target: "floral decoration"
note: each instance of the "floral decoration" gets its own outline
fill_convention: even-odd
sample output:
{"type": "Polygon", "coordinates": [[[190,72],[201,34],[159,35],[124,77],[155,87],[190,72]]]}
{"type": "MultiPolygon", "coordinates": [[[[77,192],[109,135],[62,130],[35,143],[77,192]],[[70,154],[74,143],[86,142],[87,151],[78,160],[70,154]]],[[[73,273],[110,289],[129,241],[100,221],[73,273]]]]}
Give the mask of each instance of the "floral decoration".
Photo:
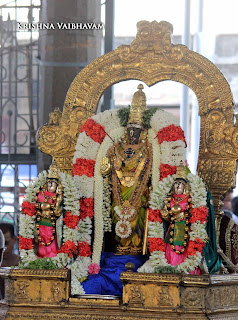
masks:
{"type": "Polygon", "coordinates": [[[92,255],[90,254],[92,254],[90,245],[86,242],[80,242],[78,243],[78,247],[79,255],[81,256],[88,257],[92,255]]]}
{"type": "Polygon", "coordinates": [[[33,239],[31,238],[27,239],[29,238],[24,238],[21,236],[19,236],[19,249],[22,250],[22,249],[27,250],[33,249],[33,239]]]}
{"type": "Polygon", "coordinates": [[[80,133],[85,131],[88,136],[96,142],[97,142],[101,144],[105,137],[105,129],[100,125],[92,119],[90,117],[85,123],[85,124],[81,126],[80,131],[80,133]]]}
{"type": "Polygon", "coordinates": [[[93,210],[94,206],[94,202],[93,198],[88,198],[82,197],[84,198],[81,198],[79,202],[80,202],[80,219],[85,219],[87,217],[92,218],[94,213],[93,210]]]}
{"type": "Polygon", "coordinates": [[[73,241],[68,240],[60,247],[62,248],[60,248],[58,253],[66,253],[71,259],[74,255],[76,257],[78,254],[78,249],[76,245],[73,241]]]}
{"type": "Polygon", "coordinates": [[[93,263],[91,264],[90,264],[88,269],[89,275],[98,274],[100,270],[100,266],[98,264],[94,263],[93,263]]]}
{"type": "Polygon", "coordinates": [[[151,253],[155,251],[160,251],[165,252],[165,243],[163,239],[159,238],[148,238],[148,244],[150,253],[151,253]]]}
{"type": "Polygon", "coordinates": [[[160,210],[154,210],[151,208],[149,208],[148,211],[148,221],[153,221],[151,222],[160,221],[158,222],[162,223],[161,213],[160,210]]]}
{"type": "Polygon", "coordinates": [[[172,141],[181,140],[185,142],[185,138],[184,133],[181,127],[180,126],[176,126],[173,124],[172,124],[158,131],[157,136],[159,144],[160,144],[164,141],[172,141]]]}
{"type": "MultiPolygon", "coordinates": [[[[110,202],[110,195],[111,191],[101,175],[100,170],[101,159],[106,156],[107,152],[114,142],[117,142],[122,139],[125,132],[125,128],[121,126],[117,110],[108,110],[93,116],[81,127],[76,146],[73,162],[73,181],[80,194],[79,202],[80,206],[79,216],[80,218],[78,228],[81,242],[87,242],[90,247],[91,241],[91,234],[92,218],[94,218],[94,245],[92,257],[92,261],[89,265],[85,260],[90,258],[82,255],[90,252],[88,247],[81,248],[79,255],[74,264],[76,265],[70,270],[76,270],[76,266],[78,271],[74,278],[77,284],[72,292],[78,291],[82,292],[79,282],[81,278],[86,276],[91,270],[88,269],[90,264],[99,266],[103,241],[103,235],[105,231],[111,231],[111,222],[110,213],[111,209],[110,202]],[[81,230],[84,230],[81,236],[81,230]]],[[[157,184],[160,178],[160,164],[167,164],[168,158],[161,153],[160,146],[156,137],[159,129],[177,123],[176,117],[164,111],[158,110],[151,117],[150,126],[152,127],[148,131],[148,138],[152,146],[154,157],[152,167],[152,183],[153,187],[157,184]]],[[[174,161],[173,163],[178,165],[180,160],[184,160],[184,144],[182,145],[180,140],[174,141],[174,150],[180,150],[180,153],[173,153],[170,158],[174,161]]]]}
{"type": "MultiPolygon", "coordinates": [[[[62,235],[62,244],[59,248],[58,253],[55,257],[49,258],[58,268],[62,268],[66,267],[71,268],[79,253],[78,244],[79,239],[88,237],[89,229],[87,223],[83,220],[80,224],[79,207],[80,191],[76,188],[72,176],[68,174],[59,171],[59,175],[64,191],[64,204],[63,202],[64,215],[63,219],[59,218],[56,223],[62,221],[63,226],[60,226],[59,230],[63,230],[62,235]],[[85,232],[85,226],[87,227],[85,232]],[[80,230],[79,229],[79,223],[80,225],[80,230]]],[[[43,171],[29,186],[26,191],[26,196],[22,206],[22,211],[20,215],[19,228],[19,242],[20,254],[23,266],[27,267],[30,262],[36,260],[37,257],[34,251],[34,245],[33,243],[36,217],[35,214],[36,211],[35,206],[35,196],[39,191],[40,187],[46,183],[47,176],[47,172],[43,171]]],[[[83,293],[83,289],[80,283],[74,275],[75,268],[72,268],[72,279],[76,280],[71,284],[72,292],[77,291],[83,293]]],[[[59,232],[57,234],[58,238],[60,238],[59,232]]],[[[84,263],[84,266],[90,264],[84,263]]]]}
{"type": "Polygon", "coordinates": [[[168,176],[168,175],[172,175],[176,173],[177,167],[178,166],[172,166],[168,164],[161,164],[160,167],[160,180],[161,180],[168,176]]]}
{"type": "Polygon", "coordinates": [[[22,204],[22,213],[29,216],[34,216],[36,212],[36,207],[34,203],[29,203],[31,202],[24,201],[22,204]]]}
{"type": "Polygon", "coordinates": [[[63,220],[66,226],[70,228],[74,229],[78,226],[79,220],[79,216],[77,216],[70,213],[72,212],[66,212],[64,217],[63,220]]]}
{"type": "Polygon", "coordinates": [[[76,159],[76,163],[73,164],[73,175],[78,175],[78,176],[82,175],[86,175],[88,177],[93,177],[94,173],[94,169],[95,161],[91,159],[87,159],[80,158],[76,159]]]}
{"type": "Polygon", "coordinates": [[[164,206],[164,201],[173,184],[176,177],[176,175],[168,176],[159,182],[151,197],[148,219],[149,220],[148,227],[148,241],[150,253],[151,254],[149,260],[142,266],[138,270],[138,272],[157,272],[156,269],[160,270],[165,270],[166,268],[172,272],[180,272],[189,273],[201,265],[202,261],[202,252],[207,240],[206,223],[208,215],[208,210],[204,205],[207,195],[205,186],[200,177],[199,177],[190,173],[187,176],[188,183],[190,184],[191,190],[192,205],[191,216],[189,222],[191,223],[190,230],[190,236],[186,250],[188,255],[184,262],[175,266],[171,266],[167,261],[165,255],[165,246],[164,238],[165,232],[162,219],[161,218],[160,211],[164,206]]]}

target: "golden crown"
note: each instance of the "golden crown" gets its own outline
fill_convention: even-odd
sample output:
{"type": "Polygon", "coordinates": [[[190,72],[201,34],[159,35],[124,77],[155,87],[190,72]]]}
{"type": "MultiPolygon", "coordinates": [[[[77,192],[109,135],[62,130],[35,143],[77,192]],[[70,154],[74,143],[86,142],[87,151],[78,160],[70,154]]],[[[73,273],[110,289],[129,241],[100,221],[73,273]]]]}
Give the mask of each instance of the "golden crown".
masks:
{"type": "Polygon", "coordinates": [[[146,110],[146,96],[144,92],[141,90],[144,88],[142,84],[139,84],[137,88],[139,90],[134,93],[131,105],[129,118],[128,123],[128,125],[133,124],[139,125],[141,128],[143,125],[143,115],[146,110]]]}
{"type": "Polygon", "coordinates": [[[181,159],[180,163],[177,168],[176,175],[176,179],[182,179],[186,181],[187,181],[186,176],[186,170],[185,165],[184,165],[182,160],[181,159]]]}
{"type": "Polygon", "coordinates": [[[53,160],[53,161],[49,168],[48,173],[48,178],[53,179],[59,179],[58,170],[58,168],[55,160],[53,160]]]}

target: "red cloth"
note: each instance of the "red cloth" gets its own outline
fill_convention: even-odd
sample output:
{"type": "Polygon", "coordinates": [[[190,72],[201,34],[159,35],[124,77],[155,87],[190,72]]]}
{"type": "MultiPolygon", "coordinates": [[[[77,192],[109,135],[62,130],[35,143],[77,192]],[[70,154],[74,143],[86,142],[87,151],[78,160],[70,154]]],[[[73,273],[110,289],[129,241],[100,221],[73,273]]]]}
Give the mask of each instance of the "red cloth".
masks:
{"type": "MultiPolygon", "coordinates": [[[[55,237],[52,243],[48,246],[43,246],[39,241],[37,256],[42,258],[49,257],[53,257],[57,255],[58,249],[57,238],[55,233],[55,237]]],[[[39,228],[39,234],[43,242],[46,243],[50,242],[53,232],[53,227],[49,226],[40,225],[39,228]]]]}
{"type": "MultiPolygon", "coordinates": [[[[178,254],[175,252],[174,251],[169,243],[166,243],[165,256],[167,261],[171,266],[175,266],[180,264],[183,263],[188,256],[187,249],[185,249],[184,253],[180,254],[178,254]]],[[[187,207],[188,203],[188,196],[179,203],[180,207],[181,205],[182,211],[185,211],[187,207]]],[[[190,272],[190,274],[201,274],[201,272],[200,268],[196,268],[195,270],[190,272]]],[[[175,244],[175,249],[181,251],[181,250],[183,247],[184,246],[176,245],[175,244]]],[[[174,197],[179,198],[183,198],[184,196],[184,194],[179,195],[175,194],[174,197]]],[[[173,199],[174,198],[171,198],[170,205],[171,208],[175,203],[173,199]]],[[[170,226],[167,232],[167,233],[170,232],[170,226]]]]}

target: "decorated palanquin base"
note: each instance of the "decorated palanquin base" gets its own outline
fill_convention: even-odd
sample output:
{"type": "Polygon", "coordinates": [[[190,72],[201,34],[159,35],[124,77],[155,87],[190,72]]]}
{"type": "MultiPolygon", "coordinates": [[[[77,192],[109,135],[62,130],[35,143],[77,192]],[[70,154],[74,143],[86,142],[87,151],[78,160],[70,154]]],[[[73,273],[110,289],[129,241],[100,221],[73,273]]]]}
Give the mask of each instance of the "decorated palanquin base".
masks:
{"type": "MultiPolygon", "coordinates": [[[[237,142],[238,128],[234,121],[234,107],[229,85],[218,69],[209,60],[181,45],[172,45],[171,40],[172,26],[166,22],[155,22],[140,21],[138,25],[138,34],[130,46],[123,46],[97,59],[87,66],[74,80],[68,92],[62,114],[57,110],[51,115],[49,124],[39,129],[38,136],[38,145],[40,150],[52,156],[61,171],[63,184],[68,186],[67,193],[71,190],[65,174],[80,175],[77,159],[85,157],[77,154],[77,139],[90,132],[90,119],[100,122],[100,115],[94,116],[100,97],[106,89],[115,83],[130,79],[137,79],[150,86],[165,80],[173,80],[184,84],[194,91],[198,99],[201,127],[198,166],[198,173],[212,193],[216,215],[217,239],[219,239],[220,224],[222,215],[220,211],[221,199],[228,190],[234,187],[234,180],[238,155],[237,142]]],[[[121,274],[121,280],[123,284],[123,293],[121,298],[110,296],[88,296],[82,295],[72,296],[73,274],[69,269],[42,270],[16,269],[1,270],[1,275],[6,279],[5,300],[1,300],[0,319],[112,319],[228,319],[238,319],[238,276],[234,274],[204,274],[200,275],[139,273],[129,271],[121,274]]],[[[71,236],[73,242],[76,232],[74,222],[79,220],[78,205],[79,200],[76,193],[73,198],[75,202],[74,211],[67,215],[65,233],[71,236]],[[76,217],[71,222],[72,215],[76,217]]],[[[222,258],[224,266],[222,271],[226,273],[226,268],[236,269],[229,257],[221,248],[217,241],[218,251],[222,258]]],[[[82,260],[89,261],[88,251],[81,244],[82,260]]],[[[90,144],[99,145],[105,133],[101,132],[90,144]]],[[[99,263],[100,252],[94,251],[92,262],[99,263]]],[[[64,246],[60,256],[68,254],[67,246],[64,246]]],[[[87,242],[88,238],[86,233],[82,242],[87,242]]],[[[89,179],[92,172],[88,169],[89,179]]],[[[25,240],[20,244],[27,245],[25,240]]],[[[89,152],[94,150],[88,146],[89,152]]],[[[91,198],[90,194],[83,198],[91,198]]],[[[87,142],[87,138],[81,141],[87,142]]]]}
{"type": "Polygon", "coordinates": [[[177,319],[199,320],[206,319],[238,319],[238,275],[202,275],[198,276],[178,274],[140,274],[140,276],[133,272],[125,272],[121,276],[124,285],[122,299],[110,297],[100,297],[96,296],[75,298],[70,296],[70,272],[66,270],[12,270],[1,272],[7,279],[6,300],[0,303],[0,319],[6,319],[10,320],[17,319],[27,320],[44,319],[102,319],[120,320],[127,319],[162,319],[166,320],[177,319]]]}

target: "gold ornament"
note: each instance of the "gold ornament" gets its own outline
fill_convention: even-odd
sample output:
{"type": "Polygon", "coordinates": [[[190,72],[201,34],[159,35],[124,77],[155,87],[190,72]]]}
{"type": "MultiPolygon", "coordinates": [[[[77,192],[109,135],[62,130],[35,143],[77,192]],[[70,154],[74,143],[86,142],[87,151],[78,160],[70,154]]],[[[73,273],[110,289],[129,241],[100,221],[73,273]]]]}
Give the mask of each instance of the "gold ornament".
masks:
{"type": "Polygon", "coordinates": [[[48,174],[48,178],[51,179],[57,179],[58,181],[59,177],[58,172],[58,168],[55,160],[54,159],[49,169],[48,174]]]}
{"type": "Polygon", "coordinates": [[[107,157],[103,157],[101,161],[100,171],[103,176],[104,176],[108,175],[111,171],[111,165],[109,159],[107,157]]]}
{"type": "Polygon", "coordinates": [[[130,110],[129,120],[128,121],[128,125],[132,125],[138,127],[142,127],[143,125],[143,115],[146,110],[146,98],[145,93],[141,90],[144,88],[142,84],[139,84],[137,88],[139,89],[138,91],[134,93],[130,110]]]}
{"type": "Polygon", "coordinates": [[[176,178],[177,179],[182,179],[186,181],[186,172],[185,167],[182,160],[181,159],[179,166],[177,167],[176,178]]]}

